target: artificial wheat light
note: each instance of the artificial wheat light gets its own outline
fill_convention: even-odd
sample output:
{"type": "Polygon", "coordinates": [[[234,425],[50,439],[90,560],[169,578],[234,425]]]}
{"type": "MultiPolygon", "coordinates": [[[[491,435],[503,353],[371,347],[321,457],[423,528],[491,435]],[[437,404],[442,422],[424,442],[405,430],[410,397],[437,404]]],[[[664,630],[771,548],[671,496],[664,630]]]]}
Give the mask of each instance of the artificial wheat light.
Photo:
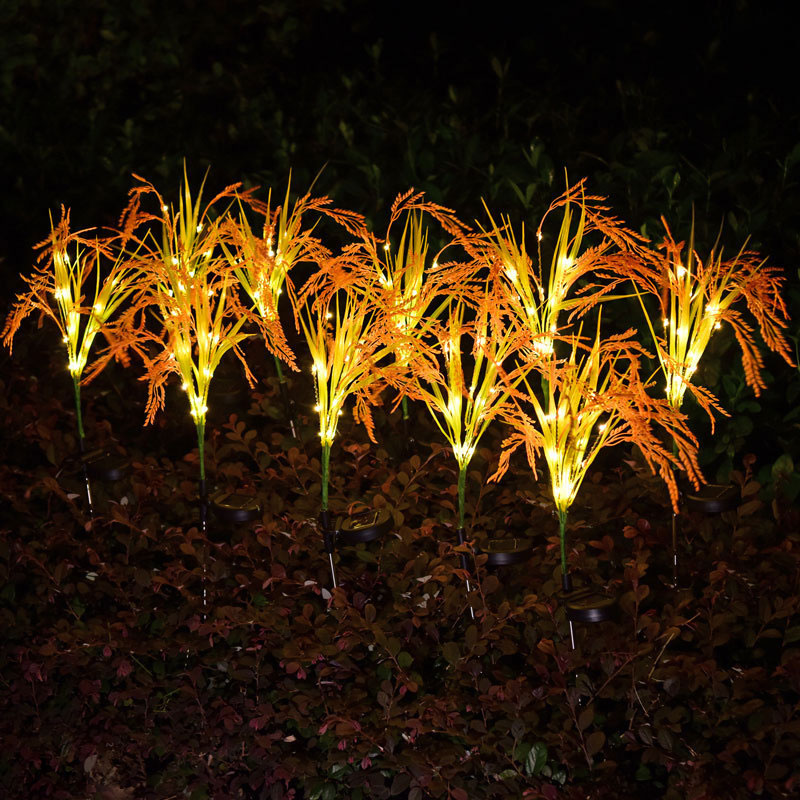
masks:
{"type": "Polygon", "coordinates": [[[338,257],[330,257],[322,261],[318,272],[312,275],[297,295],[289,287],[297,324],[306,339],[311,356],[322,453],[322,511],[327,513],[330,451],[346,401],[351,396],[355,398],[354,417],[364,423],[369,436],[374,441],[374,428],[370,408],[384,384],[392,381],[392,352],[404,343],[391,326],[387,310],[391,305],[390,293],[380,282],[375,272],[361,261],[354,247],[338,257]]]}
{"type": "Polygon", "coordinates": [[[110,338],[114,337],[109,327],[110,320],[134,290],[138,272],[124,246],[124,235],[102,239],[85,237],[86,231],[71,232],[70,227],[70,213],[62,207],[60,222],[54,226],[51,218],[50,236],[35,247],[41,250],[33,274],[23,277],[29,288],[18,297],[3,329],[3,342],[11,351],[14,336],[22,321],[36,310],[53,320],[58,327],[67,350],[67,367],[73,382],[79,444],[83,450],[85,435],[82,417],[80,392],[82,382],[87,382],[99,373],[114,353],[110,348],[94,361],[84,376],[92,346],[98,333],[103,332],[110,338]]]}
{"type": "MultiPolygon", "coordinates": [[[[416,357],[409,362],[413,382],[404,390],[411,396],[424,402],[437,426],[449,443],[458,466],[458,519],[457,532],[459,544],[464,544],[466,474],[470,462],[481,439],[492,420],[501,413],[507,412],[508,389],[502,363],[519,347],[519,334],[499,315],[488,283],[476,292],[473,286],[466,287],[468,291],[450,296],[441,319],[428,323],[424,335],[418,331],[414,341],[432,340],[431,347],[419,349],[416,357]],[[470,351],[470,368],[466,369],[462,351],[465,341],[470,351]]],[[[467,569],[466,557],[461,555],[462,569],[467,569]]],[[[471,591],[470,582],[466,581],[467,592],[471,591]]],[[[474,619],[474,611],[470,606],[470,614],[474,619]]]]}
{"type": "MultiPolygon", "coordinates": [[[[382,286],[391,291],[396,299],[396,308],[391,311],[392,321],[399,331],[405,335],[411,335],[419,323],[425,310],[425,303],[421,302],[424,281],[426,277],[426,262],[428,250],[428,231],[423,225],[422,213],[411,211],[407,216],[399,241],[393,245],[391,238],[391,225],[383,248],[372,247],[372,262],[382,286]]],[[[400,350],[394,355],[400,363],[408,361],[408,354],[400,350]]],[[[434,269],[438,266],[434,260],[434,269]]]]}
{"type": "Polygon", "coordinates": [[[201,487],[204,493],[205,471],[205,430],[210,382],[223,355],[231,349],[236,353],[250,382],[252,377],[239,345],[249,334],[241,330],[248,316],[238,299],[233,278],[222,248],[225,232],[225,214],[214,216],[215,203],[233,197],[237,186],[229,186],[202,208],[203,184],[194,200],[185,174],[177,209],[167,205],[152,184],[140,178],[141,186],[134,188],[126,218],[129,224],[155,223],[160,229],[160,237],[151,230],[143,238],[138,263],[142,271],[141,291],[136,310],[155,309],[161,328],[153,333],[143,324],[131,332],[132,345],[144,359],[149,389],[146,421],[150,423],[164,403],[164,386],[171,373],[179,375],[197,431],[201,487]],[[159,207],[158,214],[144,214],[139,203],[146,196],[156,197],[159,207]],[[151,355],[147,342],[159,345],[156,355],[151,355]]]}
{"type": "MultiPolygon", "coordinates": [[[[464,228],[450,209],[424,201],[422,193],[415,193],[413,189],[398,196],[392,206],[384,243],[370,235],[362,236],[363,247],[380,283],[392,298],[392,306],[389,310],[391,323],[401,337],[418,338],[422,320],[427,324],[437,319],[448,303],[441,296],[454,293],[460,277],[452,273],[452,267],[445,271],[439,263],[440,258],[451,242],[443,248],[428,262],[429,240],[426,217],[434,218],[451,237],[460,237],[464,228]],[[400,220],[405,220],[398,240],[394,239],[393,230],[400,220]]],[[[407,347],[399,346],[395,352],[395,359],[402,368],[407,370],[412,353],[407,347]]],[[[401,402],[403,424],[407,427],[409,417],[407,397],[404,393],[401,402]]]]}
{"type": "MultiPolygon", "coordinates": [[[[436,424],[450,445],[458,466],[458,527],[463,530],[465,523],[465,483],[467,468],[482,437],[492,420],[506,411],[509,391],[503,364],[520,346],[520,335],[499,316],[494,315],[488,288],[484,286],[484,295],[478,302],[478,309],[470,320],[465,319],[471,303],[464,297],[451,298],[442,320],[430,326],[428,336],[435,344],[410,363],[414,382],[407,392],[424,402],[436,424]],[[465,370],[462,349],[466,341],[470,352],[469,367],[465,370]]],[[[516,383],[523,378],[517,374],[516,383]]]]}
{"type": "Polygon", "coordinates": [[[328,198],[313,198],[307,194],[290,205],[290,182],[283,203],[276,208],[272,208],[270,191],[267,202],[263,203],[251,196],[247,197],[247,204],[264,216],[264,221],[260,234],[254,232],[245,214],[244,205],[240,200],[238,219],[229,218],[226,224],[226,231],[229,235],[230,246],[222,243],[227,260],[242,287],[251,300],[265,339],[274,351],[279,379],[284,380],[280,364],[281,359],[296,370],[294,357],[289,348],[280,323],[278,305],[290,272],[297,264],[304,261],[318,262],[324,253],[319,242],[313,235],[313,228],[304,227],[303,217],[312,211],[326,213],[325,206],[330,202],[328,198]]]}
{"type": "Polygon", "coordinates": [[[653,472],[658,472],[668,485],[673,505],[677,508],[678,494],[673,468],[682,468],[696,486],[702,478],[696,459],[696,441],[686,425],[685,418],[665,401],[651,398],[638,373],[642,349],[632,338],[636,331],[602,339],[599,322],[592,344],[585,344],[579,335],[573,337],[569,357],[563,361],[552,357],[545,363],[539,361],[538,368],[544,378],[541,399],[526,377],[515,394],[519,406],[507,417],[516,432],[505,441],[498,476],[506,470],[511,452],[521,444],[525,444],[530,464],[535,474],[537,453],[543,452],[548,469],[553,500],[559,520],[562,573],[567,575],[566,536],[567,515],[589,467],[603,448],[627,442],[637,445],[653,472]],[[676,454],[668,452],[660,441],[655,427],[665,428],[676,443],[676,454]],[[533,407],[533,419],[522,408],[527,404],[533,407]]]}
{"type": "Polygon", "coordinates": [[[554,352],[554,340],[567,323],[580,317],[602,300],[610,298],[614,289],[639,271],[644,240],[610,215],[602,197],[586,195],[584,181],[579,181],[553,202],[536,229],[536,263],[530,258],[525,226],[517,237],[508,218],[501,217],[499,225],[487,208],[490,226],[482,231],[482,235],[464,239],[465,246],[480,265],[489,265],[515,324],[530,334],[529,360],[546,359],[554,352]],[[546,261],[543,251],[544,231],[551,215],[561,213],[561,220],[547,270],[542,267],[546,261]]]}
{"type": "Polygon", "coordinates": [[[783,276],[779,268],[766,266],[765,261],[756,253],[742,249],[733,259],[724,259],[721,249],[714,248],[704,263],[694,249],[694,228],[691,234],[688,247],[676,242],[665,222],[666,234],[660,253],[654,252],[650,255],[652,271],[642,272],[637,283],[659,300],[663,331],[658,334],[648,315],[648,323],[655,342],[660,365],[666,380],[665,394],[671,407],[679,410],[688,388],[712,419],[712,408],[720,409],[714,394],[694,383],[694,374],[714,332],[726,322],[731,326],[741,349],[745,378],[757,396],[766,386],[761,375],[763,359],[755,342],[752,328],[736,305],[743,301],[757,323],[765,344],[792,366],[791,353],[785,332],[789,315],[781,295],[783,276]]]}

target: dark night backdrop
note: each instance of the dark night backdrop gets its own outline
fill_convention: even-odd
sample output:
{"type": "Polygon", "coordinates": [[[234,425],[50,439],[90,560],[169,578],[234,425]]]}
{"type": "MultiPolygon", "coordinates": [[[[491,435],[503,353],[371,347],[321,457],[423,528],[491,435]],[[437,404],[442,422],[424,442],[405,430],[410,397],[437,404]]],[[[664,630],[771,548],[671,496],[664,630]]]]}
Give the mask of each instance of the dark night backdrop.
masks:
{"type": "MultiPolygon", "coordinates": [[[[727,186],[725,170],[774,193],[786,191],[798,129],[792,31],[777,3],[724,2],[669,4],[619,2],[486,4],[337,2],[160,2],[137,0],[123,4],[86,0],[3,2],[0,6],[0,163],[3,179],[3,253],[24,268],[31,240],[47,229],[47,210],[62,202],[76,208],[76,222],[94,224],[113,220],[135,170],[171,188],[185,156],[196,175],[210,162],[213,184],[240,178],[281,182],[292,167],[300,187],[328,163],[318,188],[370,214],[411,182],[435,191],[466,215],[477,210],[480,196],[492,194],[518,214],[507,180],[523,185],[539,177],[522,156],[536,142],[559,174],[563,167],[611,193],[616,209],[637,226],[656,208],[642,207],[643,186],[663,180],[658,170],[668,165],[682,176],[675,203],[706,202],[689,178],[697,171],[711,185],[711,226],[748,194],[749,188],[727,186]],[[737,160],[719,160],[733,148],[737,160]]],[[[557,188],[538,187],[532,205],[541,208],[557,188]]],[[[797,242],[784,234],[774,245],[789,248],[781,257],[795,255],[797,242]]]]}
{"type": "MultiPolygon", "coordinates": [[[[380,224],[393,196],[413,185],[471,220],[481,214],[481,199],[516,220],[534,221],[563,186],[565,167],[571,179],[588,176],[590,189],[608,195],[616,213],[657,241],[663,214],[679,235],[686,236],[695,208],[700,250],[709,249],[723,224],[722,241],[732,250],[746,239],[787,270],[794,319],[800,317],[798,194],[800,146],[793,32],[779,4],[750,2],[640,3],[599,0],[582,3],[483,4],[338,2],[334,0],[265,3],[134,0],[121,4],[90,0],[1,0],[0,13],[0,256],[6,277],[2,312],[31,262],[31,246],[48,232],[48,210],[71,205],[74,226],[114,224],[136,171],[169,193],[177,189],[183,157],[195,182],[210,164],[210,189],[238,180],[281,188],[291,168],[295,189],[305,189],[324,166],[315,189],[380,224]]],[[[798,399],[795,391],[770,393],[781,420],[798,399]]],[[[729,451],[745,446],[754,426],[748,422],[729,442],[729,451]]],[[[718,375],[716,389],[729,402],[718,375]]],[[[788,374],[775,360],[767,365],[788,374]]]]}

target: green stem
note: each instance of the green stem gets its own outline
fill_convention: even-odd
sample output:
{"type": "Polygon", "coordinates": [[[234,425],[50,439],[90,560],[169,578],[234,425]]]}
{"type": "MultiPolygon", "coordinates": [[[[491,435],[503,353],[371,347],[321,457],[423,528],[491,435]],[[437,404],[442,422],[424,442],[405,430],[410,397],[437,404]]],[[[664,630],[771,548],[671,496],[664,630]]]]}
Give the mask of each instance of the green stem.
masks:
{"type": "Polygon", "coordinates": [[[200,480],[205,482],[205,439],[204,435],[205,425],[205,420],[198,419],[196,422],[196,427],[198,443],[199,460],[200,468],[200,480]]]}
{"type": "Polygon", "coordinates": [[[407,421],[409,419],[408,404],[407,396],[403,396],[401,403],[402,411],[402,419],[407,421]]]}
{"type": "Polygon", "coordinates": [[[467,465],[465,464],[459,468],[458,485],[458,502],[459,528],[465,528],[465,491],[466,471],[467,465]]]}
{"type": "Polygon", "coordinates": [[[328,510],[328,493],[329,473],[330,451],[330,444],[323,444],[322,449],[322,510],[323,512],[328,510]]]}
{"type": "Polygon", "coordinates": [[[566,575],[568,571],[567,562],[566,539],[566,525],[568,512],[565,510],[558,510],[560,547],[561,559],[562,575],[566,575]]]}
{"type": "Polygon", "coordinates": [[[82,417],[81,406],[80,383],[79,376],[73,375],[74,396],[75,402],[77,426],[79,435],[79,442],[81,450],[83,450],[85,436],[82,417]]]}
{"type": "Polygon", "coordinates": [[[280,383],[285,383],[286,379],[283,372],[280,360],[277,356],[274,356],[275,365],[278,378],[280,383]]]}

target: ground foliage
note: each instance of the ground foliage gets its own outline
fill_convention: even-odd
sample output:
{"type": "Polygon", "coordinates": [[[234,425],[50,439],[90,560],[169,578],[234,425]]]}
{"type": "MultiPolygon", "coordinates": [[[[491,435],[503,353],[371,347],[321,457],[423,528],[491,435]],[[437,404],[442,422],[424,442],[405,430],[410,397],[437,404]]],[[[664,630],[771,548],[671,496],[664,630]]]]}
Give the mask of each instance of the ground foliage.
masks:
{"type": "MultiPolygon", "coordinates": [[[[88,519],[79,481],[57,468],[76,446],[66,375],[49,381],[42,369],[6,369],[0,394],[4,428],[11,433],[0,476],[5,522],[0,530],[1,612],[4,641],[0,665],[0,784],[6,796],[335,798],[350,797],[550,798],[644,796],[707,798],[795,795],[800,773],[800,648],[798,515],[773,481],[774,504],[754,476],[759,462],[746,455],[731,476],[742,496],[737,510],[718,517],[681,515],[681,588],[670,588],[669,509],[665,489],[644,470],[636,454],[617,450],[592,470],[572,512],[570,559],[577,578],[620,593],[620,620],[578,629],[575,653],[555,593],[559,586],[557,525],[546,487],[533,481],[522,458],[499,485],[486,482],[496,466],[501,431],[490,431],[468,474],[468,518],[474,538],[502,531],[533,536],[536,550],[526,566],[489,573],[480,556],[470,562],[476,620],[470,621],[454,536],[456,465],[418,407],[413,452],[403,452],[398,418],[376,414],[380,445],[370,444],[361,430],[344,422],[332,456],[331,508],[390,506],[397,530],[381,543],[344,549],[338,558],[341,587],[328,596],[329,576],[314,518],[319,507],[320,462],[309,387],[295,377],[302,441],[289,437],[276,382],[257,346],[249,355],[261,380],[252,393],[234,369],[220,377],[209,420],[209,479],[217,486],[257,493],[265,508],[259,523],[231,528],[213,523],[205,536],[196,525],[196,458],[190,422],[160,415],[153,430],[141,430],[145,396],[115,364],[88,389],[86,423],[91,439],[125,450],[133,462],[127,479],[115,485],[94,484],[97,518],[88,519]]],[[[20,339],[22,365],[49,343],[47,332],[20,339]]]]}

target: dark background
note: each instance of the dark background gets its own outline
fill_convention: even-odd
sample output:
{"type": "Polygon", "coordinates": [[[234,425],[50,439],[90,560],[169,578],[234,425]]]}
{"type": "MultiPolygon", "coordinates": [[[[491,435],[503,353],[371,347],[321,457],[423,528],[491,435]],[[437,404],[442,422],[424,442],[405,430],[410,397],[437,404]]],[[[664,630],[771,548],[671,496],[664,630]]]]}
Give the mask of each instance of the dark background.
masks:
{"type": "MultiPolygon", "coordinates": [[[[756,202],[793,202],[798,138],[794,35],[778,4],[745,2],[656,3],[596,2],[512,5],[308,0],[304,2],[178,2],[77,0],[10,2],[0,3],[0,166],[3,178],[3,254],[26,266],[29,245],[47,229],[47,211],[61,203],[74,207],[76,224],[113,222],[135,171],[155,181],[167,191],[176,186],[183,157],[196,176],[210,163],[212,187],[237,179],[282,184],[291,167],[301,188],[327,163],[317,188],[364,213],[374,214],[411,183],[438,195],[465,215],[478,212],[480,196],[490,197],[517,215],[543,207],[562,183],[562,168],[609,193],[616,210],[638,227],[651,215],[695,202],[714,230],[727,212],[745,214],[737,238],[750,231],[756,202]],[[533,146],[554,173],[555,186],[525,159],[533,146]],[[524,210],[508,185],[537,187],[524,210]],[[647,199],[663,183],[668,190],[647,199]]],[[[775,232],[773,220],[758,220],[757,234],[767,231],[780,259],[797,255],[797,234],[775,232]]]]}
{"type": "MultiPolygon", "coordinates": [[[[177,191],[184,157],[195,184],[210,165],[209,191],[238,180],[282,190],[291,169],[294,188],[304,191],[324,166],[314,190],[366,215],[380,229],[392,199],[413,184],[469,221],[481,215],[481,202],[532,224],[563,187],[565,168],[571,181],[586,176],[591,190],[607,195],[616,214],[657,241],[663,214],[679,237],[687,237],[694,209],[699,250],[707,252],[720,232],[725,246],[738,249],[746,239],[787,271],[787,297],[795,319],[800,315],[798,184],[800,153],[794,32],[779,3],[734,2],[658,3],[610,2],[505,4],[336,2],[246,2],[58,0],[0,1],[0,256],[6,277],[2,312],[32,261],[32,245],[48,233],[48,211],[70,205],[75,227],[114,224],[136,173],[154,181],[167,196],[177,191]]],[[[722,426],[727,441],[722,469],[730,469],[736,452],[775,440],[764,459],[794,450],[798,373],[768,357],[769,399],[753,406],[729,338],[708,353],[704,379],[734,416],[722,426]]]]}

